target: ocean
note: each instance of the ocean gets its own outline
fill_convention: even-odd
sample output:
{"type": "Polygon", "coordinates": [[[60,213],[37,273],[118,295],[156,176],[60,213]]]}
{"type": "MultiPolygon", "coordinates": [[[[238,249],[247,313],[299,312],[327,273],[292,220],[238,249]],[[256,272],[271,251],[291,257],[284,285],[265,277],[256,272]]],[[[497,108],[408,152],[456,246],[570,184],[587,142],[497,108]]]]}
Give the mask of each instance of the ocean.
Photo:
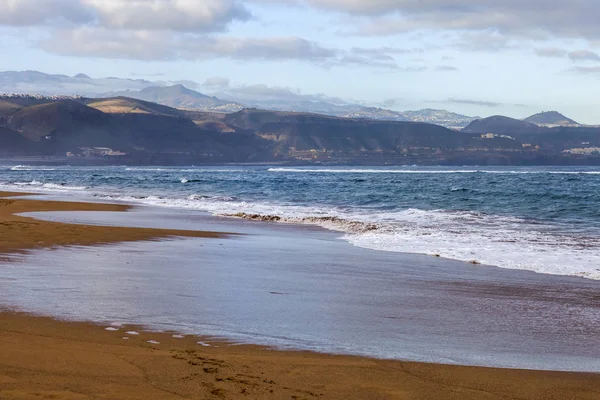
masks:
{"type": "Polygon", "coordinates": [[[153,329],[276,347],[394,359],[501,367],[600,372],[598,280],[600,276],[600,168],[551,168],[293,167],[246,166],[206,167],[52,167],[8,165],[0,169],[0,189],[41,192],[51,199],[123,202],[140,205],[129,212],[35,212],[36,218],[73,223],[203,230],[239,233],[222,239],[176,238],[155,241],[31,250],[0,261],[0,309],[17,310],[69,320],[98,322],[109,327],[135,323],[153,329]]]}
{"type": "Polygon", "coordinates": [[[339,233],[340,237],[358,247],[384,251],[424,254],[474,263],[553,274],[600,279],[600,169],[589,167],[288,167],[248,166],[190,167],[89,167],[8,165],[0,168],[0,187],[9,190],[31,190],[73,195],[79,198],[112,201],[116,200],[162,207],[204,211],[214,215],[295,224],[313,224],[339,233]]]}

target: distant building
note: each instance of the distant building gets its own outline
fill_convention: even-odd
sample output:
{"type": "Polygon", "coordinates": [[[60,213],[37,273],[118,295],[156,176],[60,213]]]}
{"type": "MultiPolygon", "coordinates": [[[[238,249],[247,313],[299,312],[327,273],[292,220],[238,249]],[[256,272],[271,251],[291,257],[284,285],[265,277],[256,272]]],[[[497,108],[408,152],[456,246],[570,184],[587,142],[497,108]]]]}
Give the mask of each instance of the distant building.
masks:
{"type": "Polygon", "coordinates": [[[504,138],[512,140],[516,140],[513,137],[506,135],[497,134],[493,133],[485,133],[487,134],[482,134],[481,137],[483,139],[487,139],[504,138]]]}
{"type": "Polygon", "coordinates": [[[82,155],[90,157],[118,156],[124,156],[128,153],[126,153],[116,150],[110,148],[102,147],[82,147],[80,148],[82,155]]]}

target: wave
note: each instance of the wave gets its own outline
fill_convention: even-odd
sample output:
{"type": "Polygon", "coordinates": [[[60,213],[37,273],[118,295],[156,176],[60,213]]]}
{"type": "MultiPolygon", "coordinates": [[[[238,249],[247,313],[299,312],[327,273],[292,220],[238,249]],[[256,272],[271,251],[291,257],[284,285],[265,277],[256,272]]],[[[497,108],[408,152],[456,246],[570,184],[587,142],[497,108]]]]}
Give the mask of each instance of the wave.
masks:
{"type": "Polygon", "coordinates": [[[186,172],[209,173],[217,173],[221,172],[225,173],[234,172],[249,172],[249,169],[225,169],[195,168],[187,168],[183,169],[175,168],[161,168],[139,167],[127,167],[124,171],[155,172],[161,172],[165,171],[172,172],[186,172]]]}
{"type": "Polygon", "coordinates": [[[559,231],[557,226],[520,218],[466,211],[408,209],[388,212],[379,212],[356,209],[342,209],[325,206],[302,206],[286,204],[249,202],[226,196],[193,195],[186,198],[174,198],[153,196],[143,197],[111,197],[115,199],[156,206],[194,209],[204,211],[218,216],[274,223],[299,224],[310,224],[341,233],[343,239],[356,246],[374,250],[422,254],[480,264],[552,274],[577,276],[600,280],[600,237],[559,231]]]}
{"type": "Polygon", "coordinates": [[[133,167],[129,167],[125,168],[125,171],[167,171],[170,169],[162,168],[151,168],[133,167]]]}
{"type": "Polygon", "coordinates": [[[183,177],[185,178],[180,178],[180,182],[184,184],[189,183],[204,182],[207,180],[197,179],[190,179],[183,177]]]}
{"type": "Polygon", "coordinates": [[[35,180],[27,182],[15,182],[8,184],[9,188],[12,184],[17,187],[23,187],[32,186],[36,188],[37,191],[41,189],[51,191],[81,191],[89,188],[86,186],[70,186],[65,184],[59,183],[45,183],[35,180]]]}
{"type": "Polygon", "coordinates": [[[56,169],[54,168],[42,166],[35,166],[21,165],[17,165],[9,169],[12,171],[55,171],[56,169]]]}
{"type": "Polygon", "coordinates": [[[512,170],[508,171],[467,169],[459,170],[408,170],[404,169],[400,170],[382,169],[330,169],[286,168],[269,168],[267,172],[292,173],[340,173],[357,174],[361,173],[370,174],[453,174],[474,174],[478,173],[487,174],[544,174],[577,175],[599,175],[600,171],[526,171],[512,170]]]}

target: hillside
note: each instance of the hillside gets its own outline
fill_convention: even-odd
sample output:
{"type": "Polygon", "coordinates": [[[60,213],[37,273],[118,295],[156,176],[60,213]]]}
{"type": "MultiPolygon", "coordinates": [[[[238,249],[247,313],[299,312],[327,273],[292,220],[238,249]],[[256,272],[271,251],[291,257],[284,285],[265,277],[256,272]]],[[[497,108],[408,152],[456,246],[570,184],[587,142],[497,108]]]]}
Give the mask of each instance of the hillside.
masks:
{"type": "Polygon", "coordinates": [[[64,99],[32,105],[7,106],[4,116],[0,118],[0,153],[1,157],[30,156],[64,157],[68,164],[94,162],[129,164],[181,164],[247,162],[327,163],[362,164],[497,164],[595,162],[595,146],[600,147],[600,128],[547,128],[500,116],[475,121],[462,131],[451,130],[438,125],[403,121],[388,121],[360,118],[356,119],[308,113],[246,109],[230,114],[183,110],[136,99],[119,97],[106,99],[64,99]]]}
{"type": "Polygon", "coordinates": [[[31,96],[23,96],[17,97],[0,95],[0,117],[8,116],[15,113],[15,112],[24,108],[36,105],[45,104],[52,101],[51,99],[47,98],[31,96]]]}
{"type": "Polygon", "coordinates": [[[497,115],[486,118],[476,120],[472,122],[464,128],[463,127],[462,132],[480,134],[492,133],[497,134],[513,136],[514,134],[523,133],[530,133],[540,130],[537,125],[527,122],[503,116],[497,115]]]}
{"type": "Polygon", "coordinates": [[[546,112],[542,112],[531,116],[522,121],[530,123],[540,126],[550,127],[561,126],[581,126],[577,122],[573,120],[568,118],[562,114],[556,111],[550,111],[546,112]]]}
{"type": "Polygon", "coordinates": [[[221,100],[215,97],[207,96],[201,93],[191,90],[180,84],[172,86],[158,86],[148,87],[139,91],[130,91],[113,93],[107,94],[111,97],[120,96],[124,96],[155,103],[175,108],[193,110],[207,110],[219,112],[226,112],[237,111],[243,108],[242,105],[231,102],[221,100]]]}
{"type": "Polygon", "coordinates": [[[409,122],[398,122],[334,117],[314,114],[283,112],[275,112],[252,109],[248,109],[226,116],[227,124],[255,131],[260,137],[276,142],[276,154],[288,154],[292,152],[317,152],[349,155],[366,154],[413,154],[417,155],[430,154],[436,151],[450,151],[466,148],[478,149],[483,148],[503,148],[507,149],[520,148],[520,144],[513,141],[501,139],[485,141],[472,135],[453,131],[437,125],[409,122]]]}
{"type": "Polygon", "coordinates": [[[87,128],[100,131],[108,128],[109,124],[108,117],[103,113],[78,102],[71,100],[70,99],[23,108],[12,115],[8,124],[10,128],[20,132],[27,138],[33,141],[38,141],[42,139],[48,139],[56,134],[74,134],[79,131],[87,128]]]}
{"type": "Polygon", "coordinates": [[[0,156],[5,157],[11,155],[34,155],[39,153],[39,147],[33,142],[22,135],[18,132],[4,127],[0,127],[0,156]]]}
{"type": "Polygon", "coordinates": [[[158,115],[179,116],[183,115],[181,111],[174,108],[142,100],[124,97],[114,97],[116,98],[96,99],[88,99],[83,102],[90,107],[109,114],[126,114],[130,113],[158,115]]]}
{"type": "MultiPolygon", "coordinates": [[[[574,150],[574,154],[595,154],[595,149],[600,147],[600,128],[588,127],[577,125],[573,126],[539,125],[502,116],[496,116],[474,121],[461,131],[463,132],[481,134],[494,134],[511,136],[525,145],[538,146],[543,150],[561,154],[566,151],[570,152],[574,150]]],[[[556,120],[557,115],[552,113],[547,117],[542,115],[538,120],[556,120]]],[[[559,113],[558,118],[563,118],[559,113]]]]}

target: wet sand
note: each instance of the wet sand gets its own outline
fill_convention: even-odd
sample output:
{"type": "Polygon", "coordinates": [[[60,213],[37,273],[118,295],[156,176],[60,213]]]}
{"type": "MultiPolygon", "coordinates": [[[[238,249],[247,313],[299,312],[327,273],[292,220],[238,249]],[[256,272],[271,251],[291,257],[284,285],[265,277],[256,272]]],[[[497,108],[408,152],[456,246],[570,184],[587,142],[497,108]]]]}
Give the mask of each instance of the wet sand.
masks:
{"type": "MultiPolygon", "coordinates": [[[[232,346],[226,343],[214,343],[210,348],[197,343],[199,338],[174,339],[167,333],[145,333],[134,327],[123,327],[110,332],[95,324],[64,322],[5,311],[0,314],[0,399],[19,399],[42,398],[68,399],[117,398],[122,399],[241,398],[306,399],[315,398],[340,399],[600,399],[600,374],[515,370],[378,360],[360,357],[326,355],[306,352],[276,351],[254,346],[232,346]],[[129,335],[124,333],[133,329],[140,331],[141,335],[129,335]],[[149,344],[148,339],[161,344],[149,344]]],[[[33,200],[5,199],[0,201],[0,252],[7,253],[36,248],[70,245],[87,245],[125,241],[152,240],[175,236],[222,237],[218,233],[172,230],[86,226],[46,222],[11,214],[24,212],[61,210],[100,211],[126,211],[128,206],[97,204],[53,202],[33,200]]]]}
{"type": "Polygon", "coordinates": [[[0,254],[19,252],[30,249],[61,246],[88,245],[121,242],[162,239],[170,237],[193,237],[216,238],[226,237],[225,233],[178,230],[87,226],[41,221],[33,218],[14,215],[21,213],[47,211],[108,211],[125,212],[132,207],[126,205],[32,200],[10,197],[23,196],[23,193],[0,192],[0,254]]]}

